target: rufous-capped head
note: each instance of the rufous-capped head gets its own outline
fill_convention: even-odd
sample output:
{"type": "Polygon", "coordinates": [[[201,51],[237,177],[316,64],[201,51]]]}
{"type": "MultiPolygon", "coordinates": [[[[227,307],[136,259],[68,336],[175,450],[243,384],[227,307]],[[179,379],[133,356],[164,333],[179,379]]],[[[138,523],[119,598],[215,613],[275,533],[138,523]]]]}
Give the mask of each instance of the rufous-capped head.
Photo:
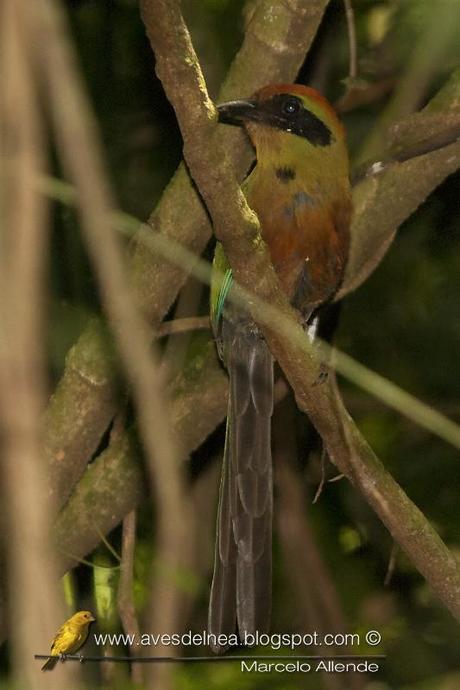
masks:
{"type": "Polygon", "coordinates": [[[219,105],[218,110],[220,122],[231,124],[245,124],[253,139],[257,132],[258,126],[291,134],[306,140],[314,147],[327,147],[336,140],[344,138],[344,130],[333,108],[326,98],[313,88],[297,84],[275,84],[266,86],[260,89],[249,99],[233,101],[219,105]]]}

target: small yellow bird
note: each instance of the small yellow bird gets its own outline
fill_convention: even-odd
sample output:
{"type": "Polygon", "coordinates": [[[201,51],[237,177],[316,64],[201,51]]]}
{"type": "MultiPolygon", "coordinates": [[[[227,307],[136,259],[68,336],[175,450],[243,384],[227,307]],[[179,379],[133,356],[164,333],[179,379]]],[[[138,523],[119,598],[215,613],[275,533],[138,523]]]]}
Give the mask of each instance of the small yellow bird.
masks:
{"type": "MultiPolygon", "coordinates": [[[[89,630],[90,623],[96,620],[90,611],[79,611],[65,622],[58,631],[52,643],[50,652],[53,657],[69,654],[73,654],[83,645],[87,638],[89,630]]],[[[42,667],[42,671],[53,669],[59,659],[55,658],[49,658],[42,667]]]]}

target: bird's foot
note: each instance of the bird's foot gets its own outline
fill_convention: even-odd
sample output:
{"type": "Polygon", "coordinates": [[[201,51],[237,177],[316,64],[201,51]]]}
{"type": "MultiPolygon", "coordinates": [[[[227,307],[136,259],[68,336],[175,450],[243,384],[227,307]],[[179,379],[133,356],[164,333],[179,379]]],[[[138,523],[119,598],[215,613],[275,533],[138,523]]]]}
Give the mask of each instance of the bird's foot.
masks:
{"type": "Polygon", "coordinates": [[[79,658],[79,662],[81,665],[84,661],[84,658],[80,652],[78,655],[77,653],[78,660],[79,658]]]}
{"type": "Polygon", "coordinates": [[[313,387],[324,384],[327,380],[329,375],[329,370],[327,364],[324,362],[320,362],[319,373],[317,378],[316,379],[313,383],[313,387]]]}
{"type": "Polygon", "coordinates": [[[60,661],[63,662],[66,660],[67,655],[63,653],[60,653],[59,656],[60,661]]]}

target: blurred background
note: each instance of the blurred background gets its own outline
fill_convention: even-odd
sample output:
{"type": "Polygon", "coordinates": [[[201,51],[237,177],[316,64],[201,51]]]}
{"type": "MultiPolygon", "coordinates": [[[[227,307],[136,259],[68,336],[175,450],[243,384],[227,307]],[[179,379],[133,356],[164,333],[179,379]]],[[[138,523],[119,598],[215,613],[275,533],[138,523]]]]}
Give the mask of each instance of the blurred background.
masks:
{"type": "MultiPolygon", "coordinates": [[[[361,688],[368,690],[454,690],[460,686],[459,627],[408,560],[393,546],[391,537],[367,504],[346,480],[326,481],[319,497],[312,503],[323,476],[331,480],[338,473],[322,454],[321,445],[289,395],[277,407],[274,423],[274,452],[276,468],[274,557],[273,632],[349,630],[361,634],[375,628],[383,637],[375,652],[388,655],[379,674],[363,678],[241,674],[238,663],[178,664],[168,669],[171,687],[183,690],[203,688],[361,688]]],[[[459,380],[456,370],[460,343],[460,291],[459,173],[449,177],[401,227],[389,252],[368,281],[344,301],[339,315],[333,315],[336,346],[456,421],[460,419],[459,380]]],[[[337,106],[345,125],[354,170],[367,161],[378,160],[385,148],[385,131],[391,123],[424,106],[460,65],[460,0],[354,0],[358,74],[349,78],[349,38],[343,0],[331,0],[298,81],[318,88],[337,106]]],[[[84,81],[97,116],[102,143],[118,207],[142,221],[148,217],[181,160],[182,140],[173,112],[154,73],[154,62],[136,0],[68,0],[66,10],[84,81]]],[[[348,409],[379,458],[433,525],[454,553],[460,553],[460,476],[457,451],[342,379],[340,383],[348,409]]],[[[46,350],[49,393],[63,375],[67,352],[94,317],[102,313],[97,284],[73,208],[56,202],[52,208],[47,306],[46,350]]],[[[186,483],[193,499],[195,526],[200,536],[192,566],[177,577],[182,599],[181,630],[204,631],[213,558],[214,522],[225,425],[221,422],[190,456],[186,483]]],[[[89,608],[98,620],[91,632],[122,632],[117,603],[122,532],[120,524],[63,577],[62,590],[67,613],[89,608]]],[[[182,6],[211,94],[214,98],[240,42],[253,5],[242,0],[184,0],[182,6]]],[[[151,498],[143,496],[137,507],[133,590],[137,617],[141,622],[149,595],[150,575],[155,562],[155,513],[151,498]]],[[[208,329],[162,338],[158,343],[171,380],[201,353],[212,360],[215,356],[208,329]]],[[[130,677],[128,664],[103,667],[89,663],[78,670],[84,687],[142,688],[141,675],[130,677]]],[[[207,316],[208,289],[190,277],[167,318],[207,316]]],[[[128,399],[123,414],[131,429],[137,461],[143,466],[142,452],[136,437],[136,416],[128,399]]],[[[10,647],[4,642],[0,652],[0,687],[9,688],[10,647]]],[[[191,647],[183,654],[196,655],[209,653],[204,647],[191,647]]],[[[36,653],[47,653],[50,640],[39,640],[36,653]]],[[[84,653],[100,653],[90,638],[84,653]]],[[[116,645],[105,653],[126,654],[126,649],[116,645]]],[[[108,432],[94,457],[108,447],[108,432]]],[[[63,176],[56,157],[53,175],[63,176]]],[[[203,257],[212,258],[211,242],[203,257]]],[[[365,645],[352,652],[370,653],[365,645]]]]}

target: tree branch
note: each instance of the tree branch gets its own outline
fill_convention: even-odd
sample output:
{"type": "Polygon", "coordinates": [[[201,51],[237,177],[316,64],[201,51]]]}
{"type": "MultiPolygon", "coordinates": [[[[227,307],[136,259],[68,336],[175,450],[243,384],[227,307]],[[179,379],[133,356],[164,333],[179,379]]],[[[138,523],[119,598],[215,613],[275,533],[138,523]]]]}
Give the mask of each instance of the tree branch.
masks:
{"type": "Polygon", "coordinates": [[[147,324],[136,303],[126,274],[121,243],[112,223],[114,206],[104,166],[96,124],[77,71],[72,46],[68,40],[65,19],[54,0],[36,0],[30,21],[38,36],[34,51],[47,88],[48,101],[56,134],[58,151],[77,191],[83,236],[97,277],[102,299],[108,316],[122,364],[130,384],[156,511],[156,539],[157,561],[162,566],[155,571],[150,589],[152,629],[173,632],[178,628],[179,611],[175,595],[177,586],[172,575],[181,570],[189,541],[188,501],[185,489],[185,479],[178,444],[171,431],[168,404],[164,397],[163,380],[157,363],[158,358],[150,340],[147,324]]]}
{"type": "Polygon", "coordinates": [[[363,180],[354,187],[354,215],[351,231],[352,239],[350,256],[343,285],[338,294],[337,299],[354,290],[366,280],[380,262],[391,244],[398,228],[448,175],[456,171],[460,164],[460,69],[456,69],[445,85],[421,112],[413,114],[392,126],[388,133],[388,147],[379,164],[383,172],[363,180]]]}
{"type": "MultiPolygon", "coordinates": [[[[460,570],[456,560],[422,514],[382,466],[352,421],[341,401],[333,376],[322,386],[313,385],[318,379],[320,364],[302,330],[298,317],[281,291],[266,248],[259,235],[257,219],[249,209],[237,184],[231,164],[213,138],[216,126],[213,107],[206,94],[202,76],[177,2],[170,0],[156,0],[155,5],[155,20],[148,23],[149,37],[155,50],[157,70],[169,100],[173,106],[183,135],[185,159],[210,213],[216,234],[223,244],[238,283],[255,297],[246,305],[262,329],[270,348],[295,392],[298,406],[306,412],[321,435],[330,458],[360,491],[450,611],[460,619],[460,570]],[[260,300],[275,307],[281,315],[278,325],[267,318],[267,310],[260,308],[260,300]]],[[[152,0],[143,0],[143,16],[147,22],[152,16],[152,0]]]]}
{"type": "MultiPolygon", "coordinates": [[[[146,490],[144,475],[139,459],[139,452],[132,434],[128,433],[112,440],[108,448],[91,463],[55,522],[54,530],[55,540],[63,556],[61,566],[64,571],[75,565],[76,561],[92,551],[99,543],[101,534],[107,534],[119,524],[121,520],[145,498],[146,490]]],[[[225,418],[227,407],[227,377],[218,362],[213,341],[208,340],[198,352],[187,360],[186,365],[171,382],[167,390],[170,401],[170,417],[173,433],[180,439],[184,457],[194,451],[225,418]]]]}
{"type": "Polygon", "coordinates": [[[107,328],[99,319],[93,318],[78,341],[68,352],[63,376],[49,402],[44,418],[44,447],[47,460],[51,495],[57,510],[64,504],[73,488],[81,477],[89,458],[95,451],[104,432],[108,427],[117,409],[117,374],[116,355],[113,343],[107,328]]]}
{"type": "MultiPolygon", "coordinates": [[[[123,520],[122,535],[122,556],[117,598],[118,610],[125,634],[130,635],[138,639],[140,631],[135,609],[133,588],[134,582],[134,559],[136,536],[136,512],[133,510],[127,514],[123,520]]],[[[140,664],[132,663],[131,674],[133,682],[142,684],[143,680],[143,676],[140,664]]],[[[129,651],[133,656],[133,646],[131,646],[129,651]]]]}
{"type": "Polygon", "coordinates": [[[438,71],[449,54],[449,50],[457,41],[456,29],[460,18],[460,8],[456,3],[427,4],[427,13],[421,21],[418,32],[403,69],[399,75],[392,94],[388,102],[383,108],[376,122],[362,145],[358,157],[361,162],[380,155],[386,144],[386,133],[389,126],[416,110],[426,97],[438,71]]]}
{"type": "Polygon", "coordinates": [[[38,690],[77,685],[74,672],[66,670],[56,685],[56,678],[48,680],[41,674],[33,657],[38,641],[50,641],[64,616],[64,606],[59,594],[59,578],[56,551],[49,538],[53,514],[47,495],[42,448],[42,417],[47,385],[44,344],[48,234],[48,211],[46,203],[35,187],[35,180],[46,168],[46,150],[31,52],[27,2],[3,2],[0,8],[0,42],[2,46],[0,73],[1,105],[0,110],[1,210],[0,237],[0,431],[2,455],[1,470],[2,498],[5,516],[2,527],[6,530],[3,546],[6,552],[6,564],[2,564],[2,577],[7,570],[10,597],[7,616],[1,615],[0,624],[5,625],[8,616],[11,630],[11,656],[14,685],[38,690]]]}

